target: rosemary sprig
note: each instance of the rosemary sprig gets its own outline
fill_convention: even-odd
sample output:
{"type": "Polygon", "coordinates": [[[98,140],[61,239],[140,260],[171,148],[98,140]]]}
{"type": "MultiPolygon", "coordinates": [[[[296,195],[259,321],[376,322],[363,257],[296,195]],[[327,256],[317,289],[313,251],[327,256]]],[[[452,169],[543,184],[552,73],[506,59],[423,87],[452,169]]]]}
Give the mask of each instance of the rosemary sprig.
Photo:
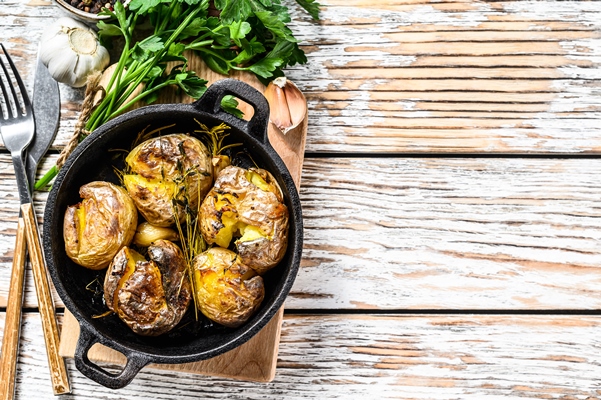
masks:
{"type": "MultiPolygon", "coordinates": [[[[175,223],[180,239],[182,250],[186,263],[189,280],[191,287],[196,319],[198,319],[197,294],[195,285],[193,261],[196,256],[207,249],[207,245],[202,236],[198,231],[200,205],[202,200],[200,196],[200,185],[196,185],[197,189],[196,198],[198,199],[196,208],[192,207],[191,195],[189,184],[189,178],[194,175],[200,173],[196,167],[189,168],[185,170],[182,162],[177,164],[179,175],[175,182],[178,187],[178,191],[174,195],[172,200],[173,212],[175,216],[175,223]],[[185,216],[183,225],[178,216],[182,209],[185,216]]],[[[186,157],[184,149],[180,147],[180,155],[184,158],[186,157]]]]}
{"type": "Polygon", "coordinates": [[[241,143],[236,143],[225,145],[223,143],[226,137],[230,135],[227,131],[232,128],[223,122],[220,125],[209,128],[204,124],[195,119],[195,122],[199,125],[199,129],[195,130],[194,133],[203,135],[204,141],[212,155],[217,156],[221,155],[226,149],[241,146],[241,143]]]}

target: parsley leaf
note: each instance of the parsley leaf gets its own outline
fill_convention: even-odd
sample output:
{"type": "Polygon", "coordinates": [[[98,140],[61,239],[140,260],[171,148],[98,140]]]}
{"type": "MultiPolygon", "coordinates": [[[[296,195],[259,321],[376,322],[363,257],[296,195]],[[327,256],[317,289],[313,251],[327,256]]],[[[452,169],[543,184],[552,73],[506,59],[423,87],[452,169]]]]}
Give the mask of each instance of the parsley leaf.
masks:
{"type": "Polygon", "coordinates": [[[113,24],[107,24],[107,23],[103,21],[99,21],[97,25],[99,29],[99,35],[102,37],[116,36],[120,36],[123,35],[121,28],[113,24]]]}
{"type": "Polygon", "coordinates": [[[314,20],[319,20],[320,4],[318,3],[314,0],[296,0],[297,3],[309,13],[314,20]]]}
{"type": "Polygon", "coordinates": [[[240,39],[242,39],[251,31],[251,27],[249,23],[244,21],[235,21],[230,24],[229,27],[230,38],[231,38],[237,46],[242,46],[240,39]]]}
{"type": "Polygon", "coordinates": [[[161,50],[165,47],[163,41],[160,37],[152,36],[147,39],[140,42],[139,43],[139,47],[145,51],[152,52],[156,52],[161,50]]]}
{"type": "Polygon", "coordinates": [[[261,77],[266,78],[272,77],[275,70],[284,63],[283,59],[274,57],[266,57],[261,60],[255,63],[249,67],[250,70],[261,77]]]}
{"type": "Polygon", "coordinates": [[[135,11],[139,14],[146,14],[151,8],[155,7],[161,3],[161,0],[132,0],[129,4],[129,9],[135,11]]]}
{"type": "Polygon", "coordinates": [[[291,30],[275,15],[268,11],[259,11],[255,12],[255,16],[263,23],[263,25],[277,37],[284,39],[291,42],[296,42],[296,40],[292,34],[291,30]]]}
{"type": "Polygon", "coordinates": [[[198,77],[194,72],[187,72],[185,73],[181,73],[176,75],[176,81],[178,86],[185,91],[186,94],[193,98],[200,98],[206,90],[207,81],[198,77]]]}
{"type": "Polygon", "coordinates": [[[221,108],[225,111],[239,118],[241,118],[245,115],[242,111],[237,108],[239,103],[238,102],[234,96],[230,95],[227,95],[222,98],[221,104],[221,108]]]}
{"type": "Polygon", "coordinates": [[[243,64],[249,61],[257,55],[266,51],[262,43],[258,41],[256,37],[253,37],[250,41],[246,40],[241,40],[240,48],[241,46],[242,50],[238,54],[232,61],[232,63],[239,65],[243,64]]]}

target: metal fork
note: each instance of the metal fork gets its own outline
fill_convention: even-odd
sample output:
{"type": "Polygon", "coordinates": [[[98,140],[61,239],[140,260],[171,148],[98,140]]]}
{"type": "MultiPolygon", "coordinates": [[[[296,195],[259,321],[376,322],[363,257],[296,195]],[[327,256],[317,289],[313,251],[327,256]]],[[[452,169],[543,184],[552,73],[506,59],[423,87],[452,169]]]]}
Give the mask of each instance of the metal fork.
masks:
{"type": "MultiPolygon", "coordinates": [[[[0,106],[0,134],[7,149],[10,153],[14,167],[21,204],[21,216],[17,233],[17,243],[25,235],[30,256],[38,300],[39,311],[41,317],[53,389],[55,394],[69,393],[70,389],[65,363],[58,353],[59,343],[58,326],[50,290],[48,276],[40,243],[40,239],[24,162],[24,151],[31,141],[35,133],[35,128],[31,103],[22,80],[12,60],[6,51],[5,47],[0,43],[5,58],[9,65],[12,77],[6,64],[0,55],[0,85],[5,107],[0,106]],[[18,87],[13,84],[13,77],[16,82],[18,87]]],[[[7,382],[2,382],[3,385],[11,385],[7,382]]],[[[3,357],[5,356],[3,346],[3,357]]]]}
{"type": "Polygon", "coordinates": [[[0,59],[0,64],[5,78],[0,80],[5,103],[6,110],[2,109],[2,121],[0,121],[0,132],[6,148],[10,151],[15,171],[21,203],[31,203],[31,195],[28,189],[28,183],[23,158],[24,151],[33,138],[35,131],[32,108],[23,83],[16,69],[12,60],[8,55],[4,46],[0,42],[0,45],[7,59],[18,85],[21,97],[20,99],[4,62],[0,59]]]}

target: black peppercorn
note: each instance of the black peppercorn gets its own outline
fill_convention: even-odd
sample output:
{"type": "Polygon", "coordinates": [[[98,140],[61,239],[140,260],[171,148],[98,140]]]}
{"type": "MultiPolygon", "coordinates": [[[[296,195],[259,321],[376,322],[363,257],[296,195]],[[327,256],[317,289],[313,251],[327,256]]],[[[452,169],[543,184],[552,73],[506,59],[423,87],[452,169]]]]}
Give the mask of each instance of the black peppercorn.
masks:
{"type": "Polygon", "coordinates": [[[108,5],[110,10],[114,10],[113,6],[116,0],[69,0],[69,4],[74,7],[80,10],[87,12],[96,14],[100,12],[102,9],[108,5]]]}

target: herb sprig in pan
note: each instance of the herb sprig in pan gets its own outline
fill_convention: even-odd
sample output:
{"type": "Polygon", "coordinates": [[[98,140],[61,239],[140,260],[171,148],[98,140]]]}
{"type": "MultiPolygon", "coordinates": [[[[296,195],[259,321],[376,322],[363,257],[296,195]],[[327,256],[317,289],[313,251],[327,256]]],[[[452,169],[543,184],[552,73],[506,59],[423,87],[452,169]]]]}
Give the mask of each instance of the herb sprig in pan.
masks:
{"type": "MultiPolygon", "coordinates": [[[[169,86],[177,86],[193,99],[198,99],[206,89],[207,81],[189,69],[185,51],[195,51],[211,69],[225,75],[235,70],[252,72],[265,82],[284,74],[283,69],[288,66],[307,63],[305,55],[287,24],[291,21],[288,7],[278,0],[167,0],[131,0],[126,8],[121,2],[116,2],[113,11],[105,10],[100,13],[114,17],[108,22],[98,22],[99,36],[104,43],[112,42],[117,37],[121,37],[124,44],[116,69],[106,87],[106,93],[102,101],[95,107],[85,125],[84,131],[89,133],[139,101],[149,104],[157,100],[161,90],[169,86]],[[128,99],[140,84],[143,90],[132,99],[128,99]],[[139,39],[140,33],[147,31],[151,33],[139,39]]],[[[312,0],[295,0],[315,19],[319,19],[319,4],[312,0]]],[[[58,167],[54,166],[36,184],[36,189],[45,187],[58,173],[58,167]]],[[[236,102],[229,98],[222,105],[226,110],[237,114],[236,102]]]]}

